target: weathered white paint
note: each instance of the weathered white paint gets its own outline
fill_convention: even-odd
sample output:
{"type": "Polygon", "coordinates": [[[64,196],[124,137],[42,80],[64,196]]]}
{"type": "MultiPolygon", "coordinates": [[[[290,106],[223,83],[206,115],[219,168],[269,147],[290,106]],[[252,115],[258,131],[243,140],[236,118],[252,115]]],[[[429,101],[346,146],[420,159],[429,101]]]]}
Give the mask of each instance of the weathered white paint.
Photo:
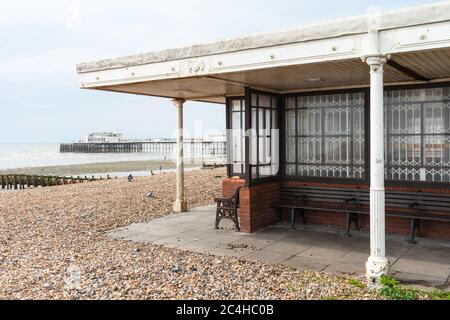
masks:
{"type": "MultiPolygon", "coordinates": [[[[317,38],[307,41],[284,42],[265,46],[252,45],[250,49],[232,50],[216,53],[212,51],[202,56],[197,56],[186,58],[172,58],[187,56],[172,54],[165,59],[159,59],[155,62],[143,63],[143,59],[138,56],[133,59],[126,57],[123,63],[118,62],[104,65],[111,67],[93,68],[79,67],[79,77],[82,88],[97,88],[107,86],[164,80],[184,79],[222,75],[231,73],[315,63],[356,59],[366,55],[370,49],[367,31],[361,29],[360,33],[343,34],[343,31],[334,37],[317,38]]],[[[417,25],[400,26],[396,28],[379,31],[379,52],[384,55],[393,54],[398,54],[450,48],[450,13],[447,21],[433,22],[424,18],[427,23],[421,23],[417,20],[417,25]]],[[[269,33],[264,37],[270,37],[269,33]]],[[[324,24],[322,28],[328,26],[324,24]]]]}
{"type": "Polygon", "coordinates": [[[336,39],[322,39],[310,42],[304,42],[268,47],[256,48],[251,50],[237,51],[188,59],[181,59],[134,66],[79,73],[81,88],[91,88],[101,86],[108,86],[147,81],[152,81],[218,75],[232,72],[236,72],[311,63],[349,59],[358,59],[361,55],[361,42],[365,35],[344,36],[336,39]]]}
{"type": "Polygon", "coordinates": [[[173,208],[174,212],[179,213],[187,211],[187,204],[185,200],[184,193],[184,162],[183,139],[183,106],[185,101],[182,99],[174,99],[173,101],[175,106],[177,110],[176,114],[177,136],[177,148],[176,171],[176,199],[173,208]]]}
{"type": "MultiPolygon", "coordinates": [[[[125,68],[137,65],[141,65],[186,59],[193,59],[201,57],[226,54],[231,52],[244,51],[260,48],[266,48],[296,43],[314,42],[316,40],[337,38],[350,35],[364,35],[368,31],[367,16],[363,15],[343,19],[307,25],[301,27],[267,33],[260,33],[236,38],[220,40],[216,42],[154,52],[145,53],[112,59],[81,63],[77,67],[78,73],[106,70],[106,69],[125,68]]],[[[379,30],[397,30],[401,28],[437,23],[450,20],[450,1],[378,13],[375,21],[379,30]]]]}
{"type": "Polygon", "coordinates": [[[370,104],[371,108],[370,113],[370,256],[366,264],[366,275],[368,280],[369,286],[376,287],[380,286],[380,277],[389,273],[389,262],[385,256],[385,200],[384,153],[384,111],[383,68],[386,61],[386,57],[379,53],[378,31],[372,29],[369,33],[369,54],[365,59],[366,63],[370,66],[370,104]]]}

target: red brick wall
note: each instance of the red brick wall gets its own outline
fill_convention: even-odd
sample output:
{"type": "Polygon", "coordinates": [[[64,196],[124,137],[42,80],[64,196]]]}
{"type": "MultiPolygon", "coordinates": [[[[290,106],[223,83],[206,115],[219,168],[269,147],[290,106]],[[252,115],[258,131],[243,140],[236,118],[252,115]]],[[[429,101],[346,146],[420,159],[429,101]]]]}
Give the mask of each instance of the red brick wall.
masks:
{"type": "Polygon", "coordinates": [[[279,182],[271,182],[262,184],[254,185],[249,188],[250,204],[250,222],[248,232],[253,232],[264,228],[270,225],[276,224],[281,218],[275,209],[270,206],[279,200],[279,182]]]}
{"type": "MultiPolygon", "coordinates": [[[[223,192],[224,196],[231,196],[239,185],[242,187],[240,195],[240,209],[239,214],[241,231],[250,233],[276,223],[281,219],[275,210],[270,207],[270,204],[277,201],[279,197],[280,182],[271,182],[245,187],[245,181],[241,179],[225,179],[223,183],[223,192]]],[[[336,214],[314,210],[309,210],[305,214],[309,224],[325,225],[338,227],[343,229],[346,228],[346,214],[336,214]]],[[[450,239],[450,222],[421,221],[421,236],[432,238],[450,239]]],[[[391,217],[386,217],[386,232],[390,234],[398,234],[407,236],[410,232],[410,221],[406,219],[391,217]]],[[[314,183],[298,182],[290,182],[286,181],[281,184],[291,186],[302,185],[317,186],[335,188],[360,188],[367,189],[369,186],[365,184],[314,183]]],[[[390,190],[413,191],[450,194],[450,189],[443,189],[404,187],[386,187],[390,190]]],[[[363,231],[368,232],[370,227],[369,215],[360,215],[359,218],[360,227],[363,231]]],[[[282,215],[282,219],[290,220],[290,214],[286,210],[282,215]]],[[[300,216],[297,216],[297,221],[300,222],[300,216]]]]}
{"type": "Polygon", "coordinates": [[[223,181],[222,188],[223,196],[226,197],[231,197],[234,193],[238,187],[243,187],[245,184],[245,180],[241,179],[237,179],[227,178],[223,181]]]}
{"type": "MultiPolygon", "coordinates": [[[[335,214],[328,212],[323,212],[310,210],[305,212],[306,218],[310,224],[315,224],[331,226],[342,228],[346,228],[346,214],[335,214]]],[[[420,236],[431,238],[444,239],[450,239],[450,222],[421,221],[421,225],[420,236]]],[[[393,217],[386,217],[386,233],[391,234],[396,234],[408,236],[410,233],[410,220],[408,219],[393,217]]],[[[335,188],[368,188],[368,185],[360,184],[356,185],[350,184],[311,183],[301,182],[285,182],[284,185],[294,186],[298,185],[305,186],[315,186],[335,188]]],[[[438,193],[450,194],[450,189],[439,189],[427,187],[405,187],[387,186],[386,190],[408,191],[415,192],[438,193]]],[[[368,232],[370,229],[370,219],[369,215],[359,215],[359,224],[363,231],[368,232]]],[[[290,219],[288,212],[284,212],[283,219],[290,219]]],[[[299,215],[297,218],[300,219],[299,215]]]]}
{"type": "Polygon", "coordinates": [[[223,193],[225,197],[231,196],[237,187],[241,186],[240,197],[240,202],[239,217],[241,230],[242,232],[251,233],[268,226],[276,223],[281,220],[275,209],[271,208],[271,204],[275,202],[279,199],[279,182],[272,182],[256,185],[249,187],[245,187],[245,181],[238,179],[225,179],[223,183],[223,193]]]}

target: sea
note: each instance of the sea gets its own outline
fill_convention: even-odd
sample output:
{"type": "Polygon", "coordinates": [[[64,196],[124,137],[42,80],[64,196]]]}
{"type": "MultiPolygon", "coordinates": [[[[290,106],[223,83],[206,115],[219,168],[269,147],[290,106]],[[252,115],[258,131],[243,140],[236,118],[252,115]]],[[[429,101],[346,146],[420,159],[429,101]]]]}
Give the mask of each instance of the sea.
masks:
{"type": "Polygon", "coordinates": [[[0,169],[9,169],[66,165],[86,164],[106,162],[137,161],[148,161],[152,160],[156,161],[165,159],[165,155],[141,154],[120,154],[116,153],[108,154],[92,154],[70,153],[59,153],[59,143],[10,144],[6,143],[0,144],[0,169]]]}

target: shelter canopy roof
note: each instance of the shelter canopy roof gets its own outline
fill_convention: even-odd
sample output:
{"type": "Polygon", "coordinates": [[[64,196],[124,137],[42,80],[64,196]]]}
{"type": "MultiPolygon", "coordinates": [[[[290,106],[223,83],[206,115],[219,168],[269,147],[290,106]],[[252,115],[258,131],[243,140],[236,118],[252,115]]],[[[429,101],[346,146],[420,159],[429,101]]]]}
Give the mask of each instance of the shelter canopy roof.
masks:
{"type": "MultiPolygon", "coordinates": [[[[361,59],[368,51],[368,15],[349,18],[287,30],[254,35],[187,47],[77,64],[77,68],[82,88],[87,88],[173,98],[223,103],[225,95],[242,95],[245,86],[281,93],[328,88],[368,85],[369,81],[368,67],[361,59]]],[[[380,33],[380,52],[391,56],[385,75],[385,82],[389,84],[448,79],[450,75],[450,1],[384,13],[373,17],[380,33]]]]}

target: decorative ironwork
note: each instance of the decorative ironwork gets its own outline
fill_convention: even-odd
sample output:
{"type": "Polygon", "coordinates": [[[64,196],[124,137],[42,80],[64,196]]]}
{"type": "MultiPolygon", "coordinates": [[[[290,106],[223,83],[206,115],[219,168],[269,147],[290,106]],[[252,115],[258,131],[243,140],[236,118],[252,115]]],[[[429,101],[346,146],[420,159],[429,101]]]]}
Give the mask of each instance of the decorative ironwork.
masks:
{"type": "Polygon", "coordinates": [[[331,94],[291,97],[285,100],[286,115],[285,119],[286,131],[286,168],[285,172],[287,176],[323,177],[365,179],[365,127],[364,92],[355,92],[353,93],[331,94]]]}
{"type": "Polygon", "coordinates": [[[450,182],[450,87],[442,87],[438,88],[390,90],[385,92],[386,162],[386,180],[415,181],[450,182]]]}
{"type": "Polygon", "coordinates": [[[215,200],[217,204],[216,214],[215,229],[218,229],[221,219],[225,218],[230,219],[234,222],[236,230],[240,232],[237,209],[239,208],[239,197],[240,187],[238,187],[235,192],[233,196],[229,198],[216,198],[215,200]]]}

